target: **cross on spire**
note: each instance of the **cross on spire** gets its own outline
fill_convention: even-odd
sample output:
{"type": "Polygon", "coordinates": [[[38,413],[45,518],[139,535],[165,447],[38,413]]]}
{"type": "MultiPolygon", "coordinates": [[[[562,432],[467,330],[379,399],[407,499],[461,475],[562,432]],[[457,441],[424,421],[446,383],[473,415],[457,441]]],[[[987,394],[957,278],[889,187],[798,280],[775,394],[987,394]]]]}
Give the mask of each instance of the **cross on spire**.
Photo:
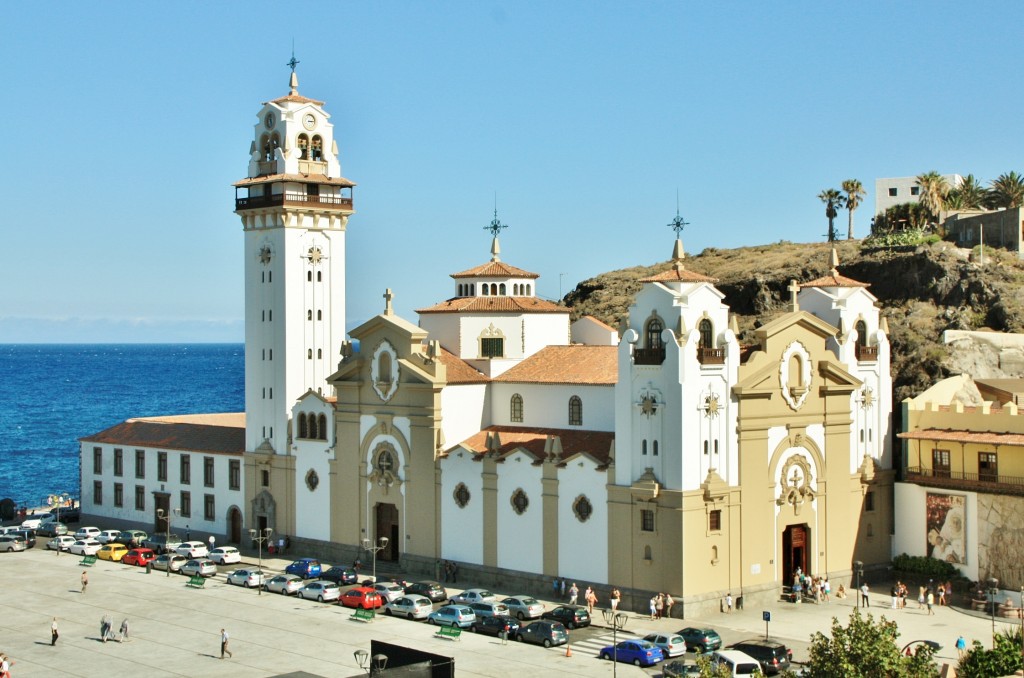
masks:
{"type": "Polygon", "coordinates": [[[791,299],[792,311],[795,312],[799,311],[798,295],[800,288],[795,279],[791,280],[787,289],[791,295],[791,299]]]}
{"type": "Polygon", "coordinates": [[[294,45],[294,41],[293,39],[292,53],[290,61],[286,63],[291,69],[292,73],[294,73],[296,69],[296,66],[301,62],[295,58],[294,45]]]}
{"type": "Polygon", "coordinates": [[[484,227],[484,230],[490,231],[494,237],[498,236],[502,230],[508,228],[508,225],[500,222],[497,215],[497,210],[495,207],[494,213],[494,217],[490,224],[484,227]]]}
{"type": "Polygon", "coordinates": [[[681,217],[679,209],[679,193],[677,188],[676,200],[677,204],[676,216],[668,226],[674,230],[678,239],[682,231],[686,225],[690,224],[681,217]]]}

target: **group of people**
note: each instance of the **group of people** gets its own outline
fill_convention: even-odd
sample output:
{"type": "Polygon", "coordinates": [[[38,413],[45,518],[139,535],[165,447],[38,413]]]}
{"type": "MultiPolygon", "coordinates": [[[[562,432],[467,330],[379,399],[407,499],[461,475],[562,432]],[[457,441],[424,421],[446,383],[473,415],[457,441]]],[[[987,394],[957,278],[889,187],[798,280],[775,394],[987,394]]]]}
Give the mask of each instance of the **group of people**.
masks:
{"type": "MultiPolygon", "coordinates": [[[[113,628],[113,618],[109,613],[105,613],[101,619],[100,628],[100,635],[102,642],[106,643],[108,639],[123,642],[129,639],[129,622],[127,618],[123,619],[119,629],[120,637],[116,637],[113,628]]],[[[55,644],[57,635],[56,630],[56,618],[54,618],[52,629],[52,644],[55,644]]]]}
{"type": "MultiPolygon", "coordinates": [[[[578,604],[580,589],[574,581],[568,584],[565,579],[556,577],[552,583],[552,591],[553,597],[563,599],[568,598],[568,604],[573,605],[578,604]]],[[[583,596],[583,600],[590,614],[593,615],[594,609],[598,604],[598,597],[595,589],[591,586],[587,586],[583,596]]],[[[621,592],[614,586],[609,595],[610,607],[613,611],[617,611],[621,598],[621,592]]]]}
{"type": "Polygon", "coordinates": [[[649,603],[650,615],[650,620],[660,619],[664,617],[671,617],[671,609],[675,602],[671,595],[666,593],[659,593],[650,599],[649,603]]]}
{"type": "Polygon", "coordinates": [[[457,583],[457,577],[458,565],[454,561],[445,560],[441,561],[441,566],[443,581],[446,582],[457,583]]]}
{"type": "MultiPolygon", "coordinates": [[[[831,596],[831,584],[827,575],[822,577],[818,576],[811,576],[798,567],[794,573],[792,590],[793,590],[795,602],[799,602],[805,595],[811,598],[815,603],[829,603],[831,596]]],[[[841,597],[845,597],[845,589],[843,593],[841,597]]]]}

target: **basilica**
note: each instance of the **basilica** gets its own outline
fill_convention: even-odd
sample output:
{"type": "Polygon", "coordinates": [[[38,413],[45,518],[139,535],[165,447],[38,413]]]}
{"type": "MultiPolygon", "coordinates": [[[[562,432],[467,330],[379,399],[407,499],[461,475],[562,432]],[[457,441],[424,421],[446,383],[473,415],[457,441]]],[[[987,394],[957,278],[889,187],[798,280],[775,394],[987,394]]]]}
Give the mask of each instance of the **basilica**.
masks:
{"type": "MultiPolygon", "coordinates": [[[[479,261],[451,262],[449,296],[405,319],[394,313],[392,290],[351,289],[353,295],[382,295],[381,313],[346,333],[345,234],[355,210],[354,183],[343,177],[329,113],[322,102],[302,95],[293,70],[288,94],[263,104],[257,114],[246,177],[236,183],[235,212],[241,220],[245,267],[245,413],[132,419],[81,440],[83,512],[104,520],[168,528],[167,519],[247,545],[251,528],[288,536],[293,552],[339,563],[366,557],[366,546],[412,575],[436,577],[440,560],[455,561],[464,580],[516,589],[561,577],[605,591],[615,585],[635,608],[657,591],[672,593],[685,615],[717,607],[724,595],[774,601],[795,570],[849,578],[853,562],[888,563],[892,525],[891,382],[888,330],[868,286],[841,275],[835,254],[827,277],[792,284],[788,311],[758,327],[752,342],[740,343],[734,318],[714,278],[688,270],[678,228],[668,269],[647,278],[618,328],[588,316],[572,320],[569,308],[536,295],[537,274],[517,267],[502,249],[497,214],[479,261]],[[124,474],[125,450],[134,455],[135,474],[124,474]]],[[[512,251],[530,246],[505,238],[512,251]]]]}

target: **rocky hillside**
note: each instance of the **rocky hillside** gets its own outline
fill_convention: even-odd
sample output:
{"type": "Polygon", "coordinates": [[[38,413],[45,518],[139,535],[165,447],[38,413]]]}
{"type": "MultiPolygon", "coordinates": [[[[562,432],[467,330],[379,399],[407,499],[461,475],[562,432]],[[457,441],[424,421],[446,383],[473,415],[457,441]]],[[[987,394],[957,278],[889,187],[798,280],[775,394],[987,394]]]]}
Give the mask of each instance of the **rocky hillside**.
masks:
{"type": "MultiPolygon", "coordinates": [[[[893,358],[895,402],[918,393],[936,381],[984,360],[961,349],[953,353],[941,342],[944,329],[1024,332],[1024,265],[1014,253],[987,247],[983,266],[976,261],[978,254],[943,241],[914,247],[872,248],[869,241],[842,241],[837,244],[841,274],[866,283],[879,300],[889,324],[893,358]]],[[[805,281],[824,276],[830,267],[828,243],[800,244],[782,243],[727,250],[710,248],[685,260],[688,269],[720,279],[717,286],[726,296],[726,302],[738,317],[742,343],[752,342],[752,330],[784,311],[789,298],[786,288],[790,280],[805,281]]],[[[617,328],[640,286],[639,279],[671,267],[667,262],[612,271],[580,283],[564,300],[576,317],[590,314],[617,328]]],[[[998,373],[978,376],[1024,376],[998,373]]]]}

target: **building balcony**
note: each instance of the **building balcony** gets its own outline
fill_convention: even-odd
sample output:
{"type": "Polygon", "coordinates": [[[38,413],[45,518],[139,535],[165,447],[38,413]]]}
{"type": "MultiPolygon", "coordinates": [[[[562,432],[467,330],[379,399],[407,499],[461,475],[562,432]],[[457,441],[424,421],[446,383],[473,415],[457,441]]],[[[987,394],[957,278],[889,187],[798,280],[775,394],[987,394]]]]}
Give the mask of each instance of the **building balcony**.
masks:
{"type": "Polygon", "coordinates": [[[855,349],[856,355],[856,359],[861,362],[877,362],[878,356],[878,346],[870,346],[857,344],[855,349]]]}
{"type": "Polygon", "coordinates": [[[1024,477],[1010,476],[988,473],[981,474],[920,467],[905,467],[903,475],[905,481],[925,486],[997,494],[1024,496],[1024,477]]]}
{"type": "Polygon", "coordinates": [[[269,207],[314,205],[324,207],[332,207],[351,211],[353,203],[352,198],[332,195],[312,195],[300,193],[284,193],[259,196],[236,197],[236,211],[269,207]]]}
{"type": "Polygon", "coordinates": [[[725,363],[725,348],[710,348],[700,347],[698,350],[698,360],[703,365],[720,365],[725,363]]]}
{"type": "Polygon", "coordinates": [[[633,357],[635,365],[661,365],[665,359],[665,347],[657,348],[638,348],[634,349],[633,357]]]}

